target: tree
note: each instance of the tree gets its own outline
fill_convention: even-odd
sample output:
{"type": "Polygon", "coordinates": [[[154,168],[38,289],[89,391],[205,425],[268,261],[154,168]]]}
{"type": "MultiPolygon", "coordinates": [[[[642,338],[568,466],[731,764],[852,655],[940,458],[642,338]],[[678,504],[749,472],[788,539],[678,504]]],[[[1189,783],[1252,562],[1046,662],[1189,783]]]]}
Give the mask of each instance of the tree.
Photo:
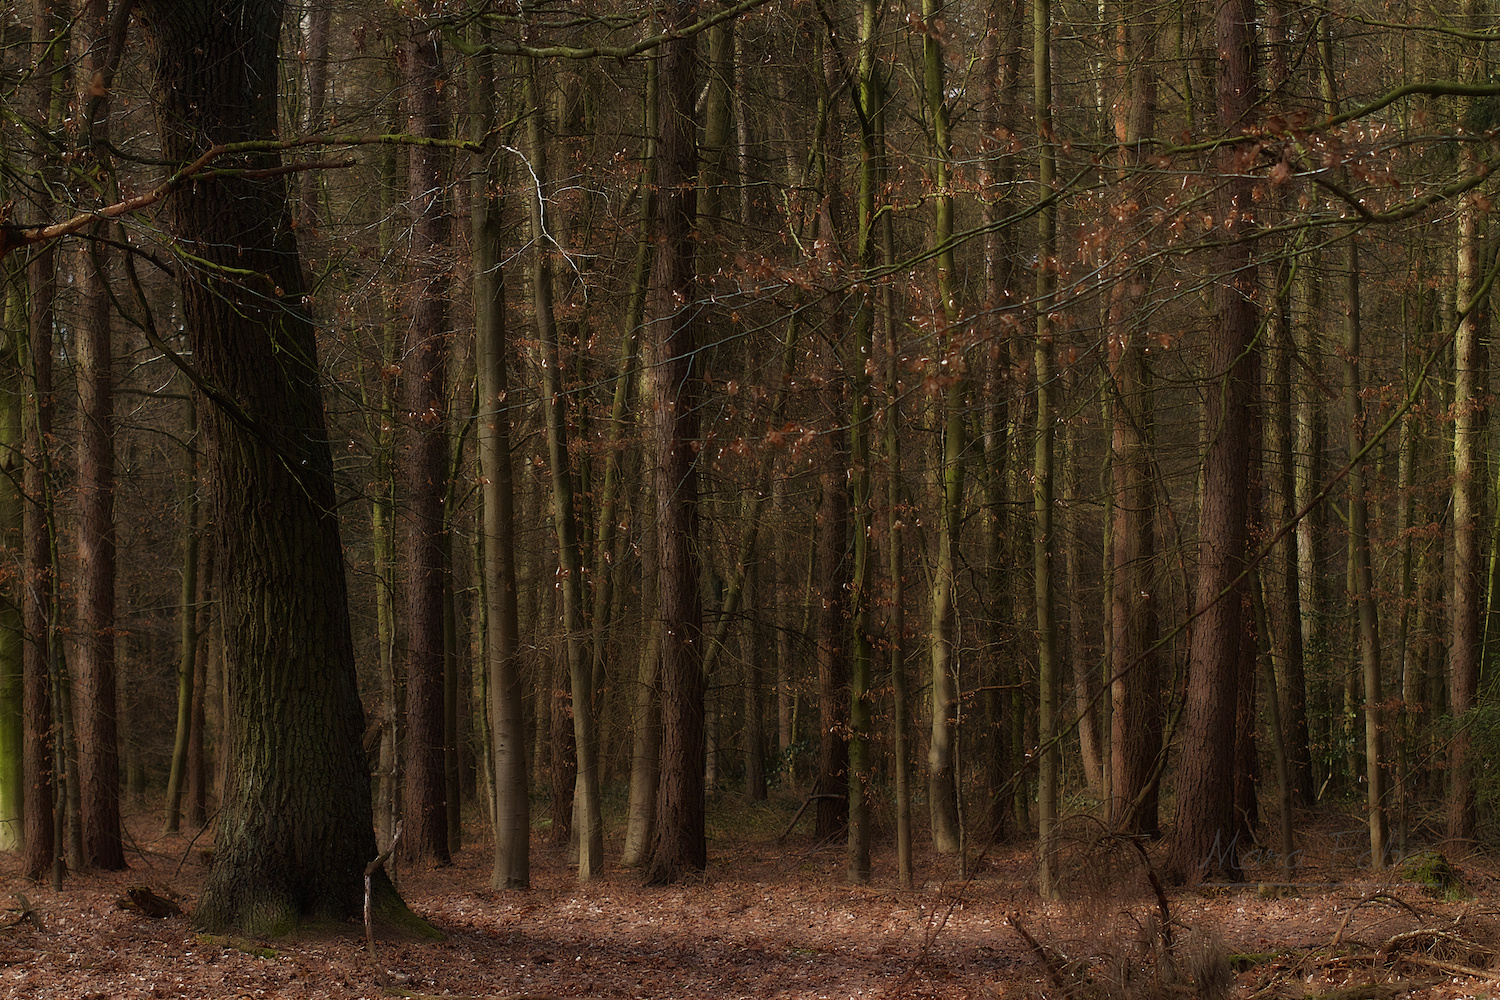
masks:
{"type": "MultiPolygon", "coordinates": [[[[662,767],[655,838],[646,877],[650,884],[668,884],[707,866],[703,767],[705,679],[702,670],[703,613],[699,585],[698,520],[698,472],[693,443],[699,435],[699,379],[693,367],[697,323],[694,225],[696,220],[696,149],[692,109],[698,83],[693,36],[663,41],[658,50],[658,139],[655,152],[657,215],[649,329],[654,405],[655,495],[661,640],[662,726],[662,767]]],[[[692,24],[699,5],[691,0],[663,0],[656,9],[665,29],[681,31],[692,24]]]]}
{"type": "MultiPolygon", "coordinates": [[[[214,854],[193,921],[205,931],[235,926],[250,934],[284,932],[303,919],[344,920],[361,913],[364,869],[376,853],[340,541],[313,326],[302,305],[303,275],[289,223],[285,182],[275,153],[245,153],[238,158],[244,172],[186,188],[170,201],[171,234],[196,262],[182,266],[181,292],[201,410],[206,474],[210,478],[218,588],[223,603],[225,671],[230,693],[229,772],[214,854]]],[[[142,0],[138,7],[151,51],[153,98],[164,157],[189,163],[221,143],[265,143],[276,133],[276,57],[284,5],[276,0],[142,0]]],[[[374,882],[379,905],[388,916],[406,913],[390,883],[378,872],[374,882]]]]}
{"type": "Polygon", "coordinates": [[[1038,202],[1038,261],[1035,291],[1036,325],[1033,359],[1036,388],[1036,426],[1032,471],[1033,499],[1033,569],[1039,687],[1038,742],[1038,890],[1044,899],[1058,896],[1056,851],[1061,773],[1061,749],[1059,745],[1061,689],[1057,631],[1054,617],[1053,572],[1055,539],[1053,535],[1054,463],[1056,414],[1054,410],[1055,377],[1052,315],[1057,291],[1057,209],[1052,194],[1057,179],[1052,84],[1052,0],[1037,0],[1033,6],[1033,97],[1040,154],[1037,176],[1038,202]]]}
{"type": "MultiPolygon", "coordinates": [[[[1200,517],[1199,563],[1190,654],[1185,736],[1177,786],[1176,826],[1168,871],[1182,881],[1206,872],[1237,877],[1239,864],[1232,831],[1236,828],[1234,789],[1235,747],[1236,709],[1241,687],[1241,654],[1249,634],[1245,608],[1254,407],[1259,378],[1255,295],[1256,273],[1250,242],[1239,237],[1255,223],[1253,185],[1238,167],[1250,154],[1237,142],[1218,152],[1225,179],[1216,215],[1219,241],[1207,370],[1218,380],[1206,394],[1203,416],[1208,442],[1203,461],[1203,499],[1200,517]]],[[[1216,16],[1218,124],[1231,137],[1250,127],[1256,97],[1253,5],[1245,0],[1230,0],[1219,7],[1216,16]]]]}
{"type": "MultiPolygon", "coordinates": [[[[444,603],[448,582],[445,500],[448,491],[447,364],[450,334],[447,316],[448,265],[444,259],[449,235],[444,169],[445,151],[438,145],[418,143],[408,151],[408,206],[411,213],[412,284],[402,361],[400,422],[406,440],[398,461],[398,480],[401,488],[406,566],[406,634],[405,853],[409,858],[449,863],[444,677],[445,669],[444,603]]],[[[435,35],[424,23],[413,22],[403,49],[408,131],[418,138],[443,140],[447,129],[440,99],[443,69],[435,35]]]]}
{"type": "MultiPolygon", "coordinates": [[[[509,347],[505,322],[505,288],[502,261],[503,202],[500,196],[502,173],[495,167],[498,151],[485,160],[474,178],[472,219],[474,254],[475,348],[478,407],[476,435],[482,498],[482,542],[484,614],[483,648],[489,695],[488,715],[493,773],[495,846],[491,885],[497,889],[521,889],[530,887],[530,804],[525,739],[516,574],[514,473],[512,467],[509,347]]],[[[471,100],[475,139],[486,136],[493,124],[495,96],[492,56],[482,55],[471,100]]]]}
{"type": "MultiPolygon", "coordinates": [[[[1107,354],[1110,372],[1112,512],[1109,560],[1111,746],[1110,823],[1123,831],[1155,837],[1160,833],[1156,791],[1157,759],[1161,751],[1162,709],[1157,655],[1156,500],[1152,467],[1154,408],[1146,352],[1147,324],[1142,314],[1151,280],[1149,262],[1136,263],[1128,250],[1123,273],[1111,290],[1107,354]]],[[[1156,107],[1154,37],[1140,4],[1123,5],[1117,30],[1117,92],[1114,105],[1114,132],[1119,144],[1121,187],[1119,211],[1126,224],[1125,236],[1143,236],[1142,207],[1151,204],[1151,189],[1142,168],[1141,141],[1154,130],[1156,107]]]]}
{"type": "Polygon", "coordinates": [[[923,94],[930,120],[935,215],[931,241],[936,255],[938,314],[945,326],[941,382],[945,386],[936,467],[939,500],[938,533],[931,588],[931,737],[928,756],[928,782],[934,848],[943,853],[959,853],[962,841],[955,757],[959,698],[956,660],[958,547],[964,490],[966,433],[964,406],[966,393],[962,339],[956,327],[959,321],[954,254],[952,249],[954,201],[950,185],[950,115],[945,84],[944,52],[938,19],[940,4],[933,0],[923,0],[923,94]]]}
{"type": "MultiPolygon", "coordinates": [[[[79,613],[75,671],[82,838],[85,865],[100,869],[126,868],[121,831],[115,664],[115,583],[113,351],[108,249],[96,242],[89,249],[84,276],[85,315],[77,340],[79,363],[78,535],[79,557],[76,603],[79,613]]],[[[84,153],[108,176],[108,99],[124,40],[124,4],[117,3],[111,31],[107,0],[90,0],[83,13],[88,52],[85,71],[89,81],[82,96],[84,153]]],[[[98,224],[94,233],[100,236],[106,223],[98,224]]]]}
{"type": "Polygon", "coordinates": [[[570,454],[558,328],[553,301],[553,255],[560,247],[550,227],[544,186],[549,183],[545,130],[546,122],[536,59],[528,59],[525,74],[525,99],[530,108],[527,127],[530,168],[536,179],[528,200],[532,249],[531,279],[535,319],[542,358],[542,403],[552,484],[552,513],[558,551],[557,573],[561,603],[563,635],[576,762],[576,787],[572,796],[574,831],[578,839],[580,882],[593,878],[603,865],[603,823],[598,768],[591,658],[587,647],[583,611],[583,567],[570,454]]]}

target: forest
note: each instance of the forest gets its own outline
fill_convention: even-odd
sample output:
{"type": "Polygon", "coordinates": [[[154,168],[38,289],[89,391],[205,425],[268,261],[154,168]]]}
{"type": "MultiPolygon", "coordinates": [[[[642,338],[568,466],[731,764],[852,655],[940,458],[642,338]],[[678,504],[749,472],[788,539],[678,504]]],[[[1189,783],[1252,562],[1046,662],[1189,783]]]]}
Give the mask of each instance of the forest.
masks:
{"type": "MultiPolygon", "coordinates": [[[[1490,231],[1500,159],[1500,18],[1489,4],[1195,0],[536,0],[17,0],[0,8],[0,840],[19,879],[49,889],[134,868],[143,830],[204,853],[190,921],[197,932],[271,938],[325,920],[430,930],[398,870],[435,884],[482,859],[492,899],[554,881],[692,893],[752,827],[809,846],[835,885],[903,890],[1001,868],[1032,905],[1079,898],[1080,872],[1129,867],[1171,952],[1170,900],[1211,887],[1294,886],[1330,854],[1369,887],[1426,864],[1482,866],[1499,833],[1500,466],[1488,351],[1500,235],[1490,231]]],[[[1015,914],[1009,941],[1064,994],[1073,975],[1015,914]]],[[[1477,972],[1500,946],[1477,944],[1450,963],[1477,972]]]]}

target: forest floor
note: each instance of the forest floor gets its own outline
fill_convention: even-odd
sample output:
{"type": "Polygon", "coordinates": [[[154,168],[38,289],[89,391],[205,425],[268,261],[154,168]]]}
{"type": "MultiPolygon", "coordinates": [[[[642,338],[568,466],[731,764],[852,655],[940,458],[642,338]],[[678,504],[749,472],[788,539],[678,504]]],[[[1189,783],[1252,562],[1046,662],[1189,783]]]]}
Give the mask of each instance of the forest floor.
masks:
{"type": "Polygon", "coordinates": [[[897,888],[893,846],[880,843],[871,887],[846,885],[842,843],[821,847],[801,832],[777,839],[797,802],[742,808],[715,824],[709,871],[690,885],[645,889],[637,873],[617,867],[587,886],[575,883],[563,853],[538,843],[533,851],[533,889],[500,893],[489,888],[489,846],[477,837],[448,869],[399,869],[398,883],[409,905],[443,932],[443,941],[378,941],[375,955],[367,952],[362,925],[294,940],[250,941],[197,936],[183,916],[155,919],[117,905],[129,888],[143,885],[191,909],[200,880],[202,839],[156,836],[153,816],[135,816],[129,872],[69,875],[60,892],[20,877],[14,856],[0,855],[0,926],[0,996],[34,998],[247,997],[752,998],[1239,997],[1362,1000],[1407,996],[1432,1000],[1500,994],[1500,929],[1500,868],[1482,856],[1456,859],[1467,897],[1444,902],[1398,874],[1376,879],[1360,871],[1358,824],[1327,815],[1306,818],[1297,873],[1288,885],[1269,852],[1250,852],[1244,885],[1156,889],[1132,845],[1088,839],[1081,823],[1063,848],[1066,901],[1042,904],[1035,895],[1032,844],[976,850],[961,873],[957,859],[919,851],[914,889],[897,888]]]}

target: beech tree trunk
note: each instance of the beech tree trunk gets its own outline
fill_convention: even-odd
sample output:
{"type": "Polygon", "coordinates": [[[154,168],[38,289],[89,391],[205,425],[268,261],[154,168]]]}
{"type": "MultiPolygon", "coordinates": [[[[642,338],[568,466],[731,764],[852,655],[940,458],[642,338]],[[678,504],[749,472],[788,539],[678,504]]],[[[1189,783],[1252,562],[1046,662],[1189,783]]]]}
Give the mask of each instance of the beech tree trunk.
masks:
{"type": "MultiPolygon", "coordinates": [[[[935,471],[939,508],[930,608],[931,736],[928,755],[929,802],[934,849],[942,853],[959,853],[962,843],[956,764],[959,700],[956,653],[958,546],[965,475],[964,453],[966,442],[962,353],[950,331],[944,331],[942,375],[949,381],[943,405],[935,471]]],[[[922,0],[924,96],[932,127],[934,215],[931,245],[936,249],[937,290],[943,317],[950,327],[959,321],[952,245],[954,205],[949,183],[951,146],[943,53],[938,0],[922,0]]]]}
{"type": "MultiPolygon", "coordinates": [[[[199,393],[223,622],[225,671],[231,706],[227,723],[228,779],[211,866],[192,920],[206,932],[237,927],[249,936],[285,932],[304,919],[343,921],[362,914],[364,868],[377,854],[372,826],[369,774],[361,743],[364,722],[356,678],[329,444],[322,406],[314,329],[302,306],[304,282],[289,219],[284,177],[226,177],[181,191],[169,202],[171,231],[184,248],[181,295],[199,393]]],[[[277,46],[284,5],[274,0],[142,0],[138,5],[151,49],[153,93],[164,157],[188,162],[216,143],[271,139],[276,133],[277,46]]],[[[407,913],[387,878],[375,874],[376,904],[388,916],[407,913]]],[[[250,153],[237,161],[245,167],[276,167],[279,157],[250,153]]]]}
{"type": "Polygon", "coordinates": [[[568,441],[567,403],[563,391],[558,328],[554,311],[552,256],[559,249],[548,223],[545,186],[548,182],[545,116],[535,59],[528,60],[524,91],[532,111],[526,124],[531,167],[536,176],[529,200],[534,314],[542,361],[542,401],[552,493],[552,513],[558,552],[557,583],[561,600],[563,644],[571,706],[576,787],[572,797],[574,830],[578,839],[578,880],[586,882],[598,873],[603,863],[603,822],[597,761],[591,658],[587,650],[583,611],[583,574],[574,484],[568,441]]]}
{"type": "MultiPolygon", "coordinates": [[[[489,734],[493,769],[495,842],[491,886],[496,889],[530,888],[530,813],[515,558],[515,508],[509,388],[509,367],[503,267],[503,215],[498,174],[493,158],[474,177],[472,219],[474,255],[475,349],[479,402],[476,440],[481,480],[483,531],[482,541],[485,608],[483,646],[488,683],[489,734]]],[[[488,133],[494,118],[494,78],[489,57],[483,57],[472,103],[476,120],[471,133],[477,138],[488,133]]]]}

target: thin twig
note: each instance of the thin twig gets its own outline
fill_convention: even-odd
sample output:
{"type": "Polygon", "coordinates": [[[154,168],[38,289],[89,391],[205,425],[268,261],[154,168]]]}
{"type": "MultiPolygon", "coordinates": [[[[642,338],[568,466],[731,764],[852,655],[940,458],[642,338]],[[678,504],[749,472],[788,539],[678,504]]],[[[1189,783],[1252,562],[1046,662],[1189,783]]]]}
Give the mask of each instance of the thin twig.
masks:
{"type": "Polygon", "coordinates": [[[388,847],[366,866],[364,873],[364,917],[369,955],[374,959],[375,954],[375,940],[373,928],[372,887],[373,875],[382,868],[397,846],[403,831],[403,823],[398,821],[394,835],[388,847]]]}

